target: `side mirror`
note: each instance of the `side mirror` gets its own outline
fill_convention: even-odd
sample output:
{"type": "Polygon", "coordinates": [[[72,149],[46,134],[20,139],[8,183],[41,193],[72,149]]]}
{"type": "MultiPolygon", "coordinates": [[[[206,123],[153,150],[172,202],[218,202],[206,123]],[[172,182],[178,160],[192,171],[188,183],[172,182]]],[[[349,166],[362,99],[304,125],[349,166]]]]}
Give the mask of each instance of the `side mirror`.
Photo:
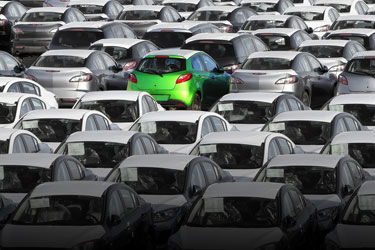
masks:
{"type": "Polygon", "coordinates": [[[115,73],[117,73],[123,70],[123,67],[122,66],[118,64],[119,65],[113,66],[109,69],[115,73]]]}
{"type": "Polygon", "coordinates": [[[354,192],[354,190],[351,186],[347,185],[343,186],[345,187],[342,187],[342,194],[344,197],[350,195],[354,192]]]}
{"type": "Polygon", "coordinates": [[[288,228],[292,227],[296,225],[296,221],[293,217],[289,216],[287,216],[283,219],[283,223],[286,228],[288,228]]]}
{"type": "Polygon", "coordinates": [[[179,17],[181,18],[177,19],[178,22],[182,22],[185,21],[185,17],[179,17]]]}
{"type": "Polygon", "coordinates": [[[197,196],[202,194],[203,190],[202,191],[201,187],[194,185],[190,190],[190,195],[193,196],[197,196]]]}
{"type": "Polygon", "coordinates": [[[224,68],[223,67],[219,67],[214,69],[214,73],[221,74],[225,73],[224,72],[224,68]]]}
{"type": "Polygon", "coordinates": [[[310,27],[309,27],[305,29],[306,32],[310,34],[313,33],[313,29],[310,27]]]}
{"type": "Polygon", "coordinates": [[[39,143],[39,151],[37,152],[42,153],[53,153],[52,147],[51,149],[48,145],[49,144],[43,143],[39,143]]]}
{"type": "Polygon", "coordinates": [[[116,215],[113,215],[109,218],[108,225],[112,227],[120,224],[121,223],[121,219],[120,217],[116,215]]]}
{"type": "Polygon", "coordinates": [[[13,70],[14,70],[15,73],[20,73],[24,71],[25,71],[25,66],[21,64],[20,65],[16,65],[13,70]]]}

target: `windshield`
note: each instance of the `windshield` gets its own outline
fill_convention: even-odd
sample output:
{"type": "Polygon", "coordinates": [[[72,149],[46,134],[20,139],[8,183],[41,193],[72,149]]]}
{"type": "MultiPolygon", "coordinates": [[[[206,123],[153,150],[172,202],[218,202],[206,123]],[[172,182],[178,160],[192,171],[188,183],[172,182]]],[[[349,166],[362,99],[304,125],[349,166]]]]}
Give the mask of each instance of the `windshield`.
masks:
{"type": "Polygon", "coordinates": [[[70,7],[76,8],[80,10],[83,14],[101,14],[105,11],[103,11],[103,6],[97,5],[84,4],[81,4],[77,5],[70,5],[70,7]]]}
{"type": "Polygon", "coordinates": [[[85,67],[85,58],[73,56],[69,56],[58,55],[54,56],[41,56],[34,64],[34,66],[39,67],[47,67],[66,68],[70,68],[85,67]]]}
{"type": "Polygon", "coordinates": [[[330,139],[331,133],[331,124],[326,122],[310,121],[287,121],[285,122],[271,122],[265,127],[264,131],[278,132],[283,134],[290,138],[295,144],[300,145],[323,145],[330,139]]]}
{"type": "Polygon", "coordinates": [[[365,225],[370,225],[374,226],[375,224],[375,195],[360,195],[353,198],[345,213],[342,221],[344,224],[365,225]]]}
{"type": "Polygon", "coordinates": [[[368,37],[352,34],[340,34],[336,35],[332,35],[327,38],[327,39],[338,40],[350,40],[359,42],[362,46],[366,47],[368,43],[368,37]]]}
{"type": "Polygon", "coordinates": [[[261,146],[241,144],[211,144],[207,145],[199,145],[199,155],[204,156],[209,158],[218,164],[221,168],[226,169],[254,169],[261,168],[263,164],[264,150],[264,145],[262,144],[261,146]]]}
{"type": "Polygon", "coordinates": [[[260,198],[246,197],[230,197],[218,198],[215,197],[211,198],[206,198],[199,201],[192,211],[187,222],[188,226],[197,227],[208,227],[231,228],[262,228],[273,227],[277,225],[279,216],[278,213],[278,206],[276,200],[260,198]]]}
{"type": "Polygon", "coordinates": [[[180,170],[171,169],[163,168],[155,168],[139,167],[137,168],[121,168],[117,169],[108,177],[106,181],[123,182],[133,189],[139,194],[152,195],[171,195],[182,194],[184,189],[185,172],[180,170]]]}
{"type": "Polygon", "coordinates": [[[324,11],[323,13],[317,12],[289,12],[286,14],[291,15],[293,15],[301,17],[304,21],[311,21],[320,20],[324,20],[324,11]]]}
{"type": "Polygon", "coordinates": [[[159,19],[159,13],[158,11],[148,10],[134,10],[130,11],[124,11],[119,15],[118,19],[121,20],[154,20],[159,19]]]}
{"type": "Polygon", "coordinates": [[[323,195],[336,193],[336,172],[335,168],[329,168],[313,166],[289,166],[285,167],[269,168],[264,168],[255,181],[262,182],[271,182],[291,184],[300,190],[304,194],[309,195],[315,195],[319,194],[323,195]]]}
{"type": "Polygon", "coordinates": [[[0,103],[0,124],[9,124],[15,121],[17,109],[17,104],[4,103],[0,103]]]}
{"type": "Polygon", "coordinates": [[[229,13],[228,12],[218,11],[195,11],[192,15],[188,17],[188,20],[197,21],[224,21],[228,20],[229,13]]]}
{"type": "Polygon", "coordinates": [[[365,104],[341,104],[337,105],[329,105],[329,110],[337,111],[342,112],[346,112],[351,114],[355,117],[360,121],[362,125],[367,126],[375,126],[375,105],[365,104]]]}
{"type": "Polygon", "coordinates": [[[75,108],[78,109],[96,110],[101,112],[107,116],[111,121],[115,123],[120,122],[134,122],[139,116],[138,104],[137,101],[117,100],[99,100],[96,101],[79,102],[75,108]]]}
{"type": "Polygon", "coordinates": [[[257,35],[263,42],[269,46],[270,50],[276,50],[274,51],[283,50],[289,50],[291,49],[290,45],[290,41],[289,37],[280,35],[260,33],[261,34],[257,34],[257,35]]]}
{"type": "Polygon", "coordinates": [[[354,159],[364,168],[375,168],[375,157],[374,159],[375,151],[375,144],[373,143],[345,143],[343,144],[334,144],[329,146],[330,151],[325,150],[324,153],[328,153],[338,155],[349,155],[354,159]]]}
{"type": "Polygon", "coordinates": [[[262,58],[250,58],[242,65],[241,69],[250,70],[284,70],[291,69],[292,65],[292,61],[288,59],[282,58],[273,58],[266,57],[262,58]]]}
{"type": "Polygon", "coordinates": [[[8,154],[9,152],[9,140],[5,140],[7,141],[0,141],[0,154],[8,154]]]}
{"type": "Polygon", "coordinates": [[[248,22],[240,29],[247,30],[254,30],[270,28],[283,28],[285,23],[284,21],[274,20],[253,20],[248,22]]]}
{"type": "Polygon", "coordinates": [[[368,28],[372,29],[375,28],[375,21],[359,20],[345,20],[341,21],[336,21],[332,26],[330,29],[332,30],[336,30],[352,28],[368,28]]]}
{"type": "Polygon", "coordinates": [[[33,189],[36,186],[44,182],[51,181],[51,172],[49,168],[44,168],[28,166],[19,166],[13,165],[11,166],[0,166],[0,193],[27,193],[33,189]]]}
{"type": "Polygon", "coordinates": [[[38,120],[25,120],[20,123],[20,129],[24,129],[29,131],[36,135],[41,141],[46,142],[61,142],[71,134],[81,130],[82,125],[80,120],[58,119],[40,119],[38,120]]]}
{"type": "Polygon", "coordinates": [[[196,141],[198,125],[197,123],[186,122],[172,121],[152,121],[148,122],[137,123],[133,126],[131,130],[146,133],[153,137],[159,144],[190,144],[196,141]]]}
{"type": "Polygon", "coordinates": [[[29,198],[25,200],[16,212],[11,224],[32,225],[55,225],[74,226],[97,225],[102,221],[103,202],[101,198],[85,196],[44,196],[46,197],[29,198]]]}
{"type": "Polygon", "coordinates": [[[272,103],[261,102],[253,101],[227,101],[223,102],[219,102],[213,107],[211,111],[219,114],[225,118],[229,123],[240,124],[264,124],[269,121],[272,115],[272,103]]]}
{"type": "Polygon", "coordinates": [[[197,5],[192,3],[166,3],[162,5],[170,6],[174,8],[179,12],[192,12],[196,10],[197,9],[197,5]]]}
{"type": "Polygon", "coordinates": [[[76,29],[74,30],[65,30],[56,32],[51,42],[51,47],[55,46],[59,48],[61,47],[66,48],[87,48],[93,43],[99,40],[104,38],[104,36],[103,32],[99,30],[97,31],[92,31],[80,29],[76,29]]]}
{"type": "Polygon", "coordinates": [[[167,56],[165,57],[163,56],[161,57],[145,58],[141,61],[136,69],[138,71],[145,73],[155,74],[159,75],[178,72],[186,70],[186,61],[185,59],[175,58],[170,58],[167,56]]]}
{"type": "Polygon", "coordinates": [[[315,4],[318,6],[330,6],[336,9],[337,11],[341,13],[345,13],[350,12],[351,5],[343,4],[339,4],[325,3],[321,3],[319,4],[315,4]]]}
{"type": "Polygon", "coordinates": [[[103,142],[88,141],[84,142],[73,142],[65,143],[58,151],[58,153],[63,154],[67,154],[72,156],[79,160],[86,168],[111,168],[115,167],[115,166],[129,155],[129,149],[127,144],[108,142],[103,142]]]}
{"type": "Polygon", "coordinates": [[[365,59],[354,59],[349,62],[348,65],[345,70],[347,72],[355,74],[366,75],[374,76],[375,64],[375,59],[367,59],[363,58],[365,59]]]}
{"type": "Polygon", "coordinates": [[[63,21],[62,19],[63,13],[45,12],[33,12],[29,13],[25,13],[20,20],[20,21],[25,22],[54,22],[63,21]]]}
{"type": "Polygon", "coordinates": [[[251,8],[257,12],[271,12],[278,11],[277,4],[278,3],[272,3],[258,2],[255,2],[251,3],[245,3],[241,5],[246,6],[251,8]]]}
{"type": "Polygon", "coordinates": [[[316,45],[312,46],[305,46],[298,49],[298,51],[311,53],[312,54],[316,57],[319,58],[334,58],[343,57],[344,47],[336,46],[316,45]]]}
{"type": "Polygon", "coordinates": [[[177,32],[162,31],[158,32],[148,32],[144,35],[143,39],[145,39],[151,41],[155,44],[160,48],[178,48],[180,47],[184,44],[185,40],[192,36],[192,33],[186,32],[177,32]]]}

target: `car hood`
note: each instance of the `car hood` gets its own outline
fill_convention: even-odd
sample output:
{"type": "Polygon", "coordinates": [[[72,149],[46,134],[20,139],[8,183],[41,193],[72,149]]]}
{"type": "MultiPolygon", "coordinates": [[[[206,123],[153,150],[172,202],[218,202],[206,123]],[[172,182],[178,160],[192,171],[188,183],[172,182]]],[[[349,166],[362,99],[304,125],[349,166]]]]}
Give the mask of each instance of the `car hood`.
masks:
{"type": "Polygon", "coordinates": [[[3,229],[0,238],[0,243],[2,247],[33,248],[37,249],[40,248],[64,248],[69,249],[81,243],[87,242],[99,239],[106,233],[103,227],[99,225],[93,226],[50,226],[44,225],[40,226],[24,225],[17,225],[7,224],[3,229]]]}
{"type": "Polygon", "coordinates": [[[260,131],[264,125],[265,124],[232,124],[240,131],[260,131]]]}
{"type": "Polygon", "coordinates": [[[375,226],[353,225],[338,224],[332,232],[328,234],[327,239],[335,242],[339,245],[340,249],[373,249],[375,245],[375,238],[374,236],[375,226]]]}
{"type": "Polygon", "coordinates": [[[304,151],[307,153],[319,153],[323,147],[325,145],[296,145],[299,146],[304,151]]]}
{"type": "Polygon", "coordinates": [[[17,204],[21,202],[26,195],[26,193],[2,193],[3,196],[8,199],[12,201],[17,204]]]}
{"type": "Polygon", "coordinates": [[[181,194],[177,194],[179,195],[140,195],[145,201],[151,204],[153,209],[155,212],[163,210],[174,207],[180,207],[186,203],[187,201],[185,197],[181,194]]]}
{"type": "Polygon", "coordinates": [[[282,231],[278,227],[268,228],[215,228],[205,227],[207,228],[182,226],[180,230],[176,234],[172,236],[172,240],[178,241],[183,249],[214,249],[216,250],[233,249],[239,250],[244,249],[248,250],[251,249],[255,249],[267,244],[280,241],[283,235],[282,231]]]}
{"type": "Polygon", "coordinates": [[[319,210],[326,209],[324,208],[336,207],[340,205],[341,204],[341,200],[338,195],[334,194],[329,194],[331,195],[305,195],[305,199],[306,198],[312,202],[317,208],[319,210]]]}
{"type": "Polygon", "coordinates": [[[195,144],[195,143],[191,144],[161,144],[159,145],[163,147],[171,153],[178,153],[185,154],[189,154],[192,149],[194,148],[195,144]]]}

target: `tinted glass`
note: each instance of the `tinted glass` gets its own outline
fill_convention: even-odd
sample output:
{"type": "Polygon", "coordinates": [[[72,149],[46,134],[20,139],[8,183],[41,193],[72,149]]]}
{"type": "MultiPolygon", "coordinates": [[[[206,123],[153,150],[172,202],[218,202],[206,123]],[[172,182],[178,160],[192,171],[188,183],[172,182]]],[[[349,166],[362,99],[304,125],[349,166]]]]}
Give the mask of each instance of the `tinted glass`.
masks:
{"type": "Polygon", "coordinates": [[[375,225],[375,195],[361,195],[354,197],[351,202],[346,211],[345,212],[342,222],[344,224],[356,225],[371,226],[375,225]]]}
{"type": "Polygon", "coordinates": [[[336,21],[332,26],[330,29],[332,30],[336,30],[352,28],[368,28],[372,29],[375,28],[375,21],[359,20],[344,20],[340,21],[336,21]]]}
{"type": "Polygon", "coordinates": [[[344,47],[336,46],[319,46],[313,45],[315,46],[305,46],[298,49],[298,51],[311,53],[312,54],[316,57],[319,58],[332,58],[343,57],[344,47]]]}
{"type": "Polygon", "coordinates": [[[197,21],[219,21],[228,20],[228,16],[229,14],[228,12],[218,11],[197,11],[192,14],[192,15],[188,17],[188,20],[197,21]]]}
{"type": "Polygon", "coordinates": [[[287,50],[291,49],[290,44],[289,37],[281,35],[271,34],[257,34],[258,37],[266,44],[267,44],[271,51],[272,50],[287,50]]]}
{"type": "Polygon", "coordinates": [[[130,11],[124,11],[119,15],[118,19],[121,20],[152,20],[159,19],[159,13],[158,11],[146,10],[134,10],[130,11]]]}
{"type": "Polygon", "coordinates": [[[176,48],[181,47],[184,43],[186,39],[192,36],[192,34],[187,32],[173,32],[161,31],[159,32],[148,32],[144,35],[143,39],[145,39],[151,41],[161,48],[176,48]]]}
{"type": "Polygon", "coordinates": [[[15,121],[17,109],[17,105],[15,104],[4,103],[0,103],[0,124],[9,124],[15,121]]]}
{"type": "Polygon", "coordinates": [[[99,14],[103,13],[103,6],[98,5],[86,4],[81,4],[79,5],[70,5],[70,7],[73,7],[78,9],[84,14],[99,14]]]}
{"type": "Polygon", "coordinates": [[[241,69],[252,70],[282,70],[291,69],[293,61],[288,60],[290,59],[280,58],[272,58],[266,57],[268,58],[249,58],[241,67],[241,69]]]}
{"type": "Polygon", "coordinates": [[[353,74],[364,75],[374,76],[375,64],[375,59],[355,59],[351,61],[350,61],[347,66],[345,70],[347,72],[349,72],[353,74]]]}
{"type": "Polygon", "coordinates": [[[266,2],[253,2],[251,3],[247,3],[242,5],[245,6],[249,7],[257,12],[271,12],[278,11],[277,4],[278,3],[266,2]]]}
{"type": "Polygon", "coordinates": [[[196,10],[197,9],[197,5],[193,3],[185,3],[182,2],[178,3],[165,3],[164,5],[173,7],[175,9],[179,12],[192,12],[196,10]]]}
{"type": "Polygon", "coordinates": [[[76,48],[87,48],[93,43],[96,41],[104,38],[103,32],[99,31],[92,31],[80,29],[76,29],[74,30],[68,30],[58,31],[54,36],[51,43],[52,48],[54,46],[65,48],[67,49],[76,48]]]}
{"type": "Polygon", "coordinates": [[[244,26],[240,29],[247,30],[255,30],[269,28],[283,28],[285,24],[285,22],[284,21],[274,20],[253,20],[244,24],[244,26]]]}
{"type": "Polygon", "coordinates": [[[62,13],[48,12],[29,12],[31,13],[26,13],[20,20],[20,21],[25,22],[54,22],[63,21],[62,18],[63,14],[62,13]]]}
{"type": "Polygon", "coordinates": [[[146,58],[141,61],[138,66],[136,70],[144,73],[157,74],[164,74],[173,73],[186,70],[186,60],[184,59],[170,58],[160,58],[154,57],[156,58],[146,58]]]}
{"type": "Polygon", "coordinates": [[[64,68],[68,68],[85,67],[85,59],[81,57],[56,55],[57,56],[41,56],[34,64],[34,66],[39,67],[49,67],[64,68]]]}

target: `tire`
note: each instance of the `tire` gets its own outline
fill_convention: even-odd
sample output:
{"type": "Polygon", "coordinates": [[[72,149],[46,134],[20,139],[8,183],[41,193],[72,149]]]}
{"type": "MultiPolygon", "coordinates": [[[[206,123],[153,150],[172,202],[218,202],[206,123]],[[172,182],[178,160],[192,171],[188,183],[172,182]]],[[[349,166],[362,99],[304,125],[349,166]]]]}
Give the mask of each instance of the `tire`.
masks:
{"type": "Polygon", "coordinates": [[[194,93],[196,94],[194,95],[193,100],[191,104],[187,109],[190,110],[201,110],[201,99],[199,94],[198,93],[194,93]]]}
{"type": "Polygon", "coordinates": [[[302,101],[304,105],[310,107],[311,104],[311,100],[309,95],[307,91],[303,91],[305,92],[302,94],[301,102],[302,101]]]}

